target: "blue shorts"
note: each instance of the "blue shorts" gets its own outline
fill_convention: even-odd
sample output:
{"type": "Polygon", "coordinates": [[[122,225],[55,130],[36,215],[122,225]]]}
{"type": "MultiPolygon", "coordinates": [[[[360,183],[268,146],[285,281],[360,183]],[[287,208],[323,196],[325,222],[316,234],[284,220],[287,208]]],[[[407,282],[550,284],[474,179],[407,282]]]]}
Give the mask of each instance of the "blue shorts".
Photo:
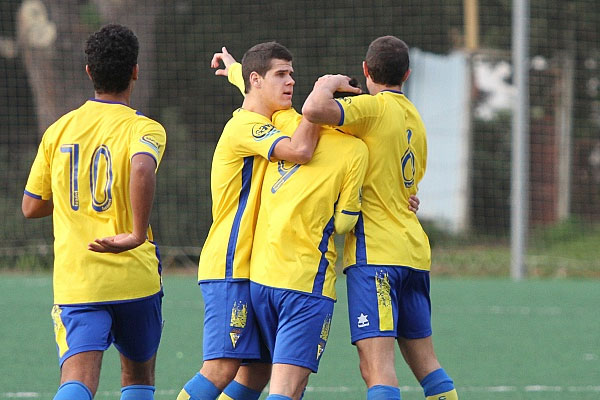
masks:
{"type": "Polygon", "coordinates": [[[158,350],[163,324],[161,308],[162,304],[162,292],[147,298],[137,300],[106,304],[62,305],[54,305],[51,313],[54,324],[55,337],[60,365],[68,358],[79,353],[89,351],[105,351],[113,343],[119,352],[129,359],[138,362],[145,362],[152,358],[158,350]]]}
{"type": "Polygon", "coordinates": [[[288,290],[269,287],[252,282],[250,284],[253,305],[263,338],[271,356],[271,363],[289,364],[307,368],[316,373],[328,339],[334,307],[334,300],[288,290]]]}
{"type": "Polygon", "coordinates": [[[251,302],[249,281],[212,281],[200,283],[204,304],[203,355],[204,360],[223,358],[246,359],[260,359],[264,351],[258,328],[255,321],[254,311],[251,302]]]}
{"type": "Polygon", "coordinates": [[[376,337],[401,337],[411,339],[423,338],[431,336],[431,304],[429,295],[430,287],[429,271],[417,270],[405,267],[391,266],[355,266],[346,268],[349,318],[352,344],[361,339],[376,337]]]}

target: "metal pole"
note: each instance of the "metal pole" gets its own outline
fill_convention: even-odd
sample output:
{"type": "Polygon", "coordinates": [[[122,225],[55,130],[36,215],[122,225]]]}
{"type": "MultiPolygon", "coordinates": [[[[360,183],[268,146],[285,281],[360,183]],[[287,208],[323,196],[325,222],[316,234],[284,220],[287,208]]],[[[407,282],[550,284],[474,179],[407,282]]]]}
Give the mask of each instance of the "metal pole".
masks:
{"type": "Polygon", "coordinates": [[[512,28],[512,43],[513,79],[516,90],[516,96],[513,113],[512,128],[511,215],[511,277],[517,281],[522,279],[526,276],[525,256],[527,245],[527,236],[529,224],[529,103],[528,81],[529,65],[529,57],[528,53],[529,43],[529,0],[513,0],[512,28]]]}

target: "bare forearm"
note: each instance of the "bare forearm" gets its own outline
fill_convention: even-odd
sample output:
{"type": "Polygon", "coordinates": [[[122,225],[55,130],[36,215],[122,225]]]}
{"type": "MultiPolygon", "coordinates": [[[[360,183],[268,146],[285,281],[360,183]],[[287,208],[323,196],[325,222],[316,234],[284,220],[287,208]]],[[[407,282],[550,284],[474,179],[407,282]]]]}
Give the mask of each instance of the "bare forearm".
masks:
{"type": "Polygon", "coordinates": [[[132,166],[130,184],[130,197],[133,216],[133,234],[141,241],[145,240],[149,223],[151,213],[156,182],[155,167],[155,162],[150,156],[136,156],[132,161],[132,166]]]}

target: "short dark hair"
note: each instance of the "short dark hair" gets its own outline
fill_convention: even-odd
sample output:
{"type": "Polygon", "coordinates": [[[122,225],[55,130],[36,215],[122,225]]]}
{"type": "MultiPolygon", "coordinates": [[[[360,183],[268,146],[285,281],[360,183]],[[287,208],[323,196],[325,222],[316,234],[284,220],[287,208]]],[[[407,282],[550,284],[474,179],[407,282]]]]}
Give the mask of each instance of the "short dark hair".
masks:
{"type": "Polygon", "coordinates": [[[250,83],[249,79],[252,72],[257,72],[260,76],[265,76],[266,72],[270,70],[272,66],[270,62],[274,59],[289,61],[292,61],[293,57],[290,51],[284,46],[274,41],[261,43],[254,46],[247,50],[242,59],[242,74],[245,85],[245,93],[248,93],[250,87],[250,83]]]}
{"type": "Polygon", "coordinates": [[[383,36],[374,40],[369,46],[365,60],[369,71],[369,74],[374,83],[386,85],[402,85],[402,80],[409,68],[409,49],[405,42],[394,36],[383,36]]]}
{"type": "Polygon", "coordinates": [[[86,42],[85,50],[86,58],[86,62],[89,68],[95,90],[99,93],[120,93],[127,89],[129,85],[135,65],[136,65],[139,51],[139,43],[137,38],[133,32],[128,28],[124,26],[115,24],[110,24],[104,26],[98,31],[90,35],[86,42]]]}

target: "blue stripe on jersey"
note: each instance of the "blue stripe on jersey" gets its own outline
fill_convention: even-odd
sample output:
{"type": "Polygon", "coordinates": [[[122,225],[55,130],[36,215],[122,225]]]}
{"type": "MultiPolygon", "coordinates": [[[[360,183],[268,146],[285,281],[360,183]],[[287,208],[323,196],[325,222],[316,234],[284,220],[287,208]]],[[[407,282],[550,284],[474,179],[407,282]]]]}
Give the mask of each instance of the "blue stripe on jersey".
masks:
{"type": "Polygon", "coordinates": [[[367,264],[366,248],[366,244],[364,230],[364,221],[363,216],[361,211],[359,214],[358,220],[355,226],[356,246],[356,264],[367,264]]]}
{"type": "Polygon", "coordinates": [[[291,138],[288,136],[281,136],[274,141],[269,150],[267,157],[268,161],[272,162],[271,161],[271,156],[277,143],[281,140],[285,138],[291,138]]]}
{"type": "Polygon", "coordinates": [[[225,278],[231,278],[233,275],[233,266],[241,219],[245,210],[250,191],[253,166],[254,156],[249,156],[244,158],[244,165],[242,169],[242,187],[240,192],[238,208],[235,215],[229,240],[227,250],[226,259],[225,278]]]}
{"type": "Polygon", "coordinates": [[[341,211],[342,214],[353,215],[360,215],[360,211],[355,212],[344,210],[341,211]]]}
{"type": "Polygon", "coordinates": [[[42,196],[34,194],[26,190],[24,190],[24,194],[35,199],[42,200],[42,196]]]}
{"type": "Polygon", "coordinates": [[[322,295],[325,279],[327,268],[329,263],[325,255],[328,249],[329,240],[334,231],[334,218],[332,217],[324,228],[323,235],[322,239],[318,247],[321,253],[321,257],[317,274],[316,274],[313,286],[312,294],[322,295]]]}
{"type": "Polygon", "coordinates": [[[159,248],[157,244],[153,241],[148,241],[151,243],[155,246],[155,252],[158,262],[158,274],[161,275],[162,275],[162,263],[159,248]]]}
{"type": "Polygon", "coordinates": [[[158,162],[155,154],[147,152],[138,152],[134,154],[133,154],[131,158],[132,160],[133,158],[133,157],[139,154],[142,154],[147,155],[153,158],[156,163],[158,164],[158,162]]]}
{"type": "Polygon", "coordinates": [[[390,92],[398,94],[403,94],[403,92],[398,90],[384,89],[386,90],[382,90],[382,92],[390,92]]]}
{"type": "Polygon", "coordinates": [[[341,113],[341,117],[339,123],[337,124],[338,126],[342,126],[344,122],[345,116],[344,110],[340,102],[336,100],[336,102],[338,106],[340,109],[341,113]]]}

